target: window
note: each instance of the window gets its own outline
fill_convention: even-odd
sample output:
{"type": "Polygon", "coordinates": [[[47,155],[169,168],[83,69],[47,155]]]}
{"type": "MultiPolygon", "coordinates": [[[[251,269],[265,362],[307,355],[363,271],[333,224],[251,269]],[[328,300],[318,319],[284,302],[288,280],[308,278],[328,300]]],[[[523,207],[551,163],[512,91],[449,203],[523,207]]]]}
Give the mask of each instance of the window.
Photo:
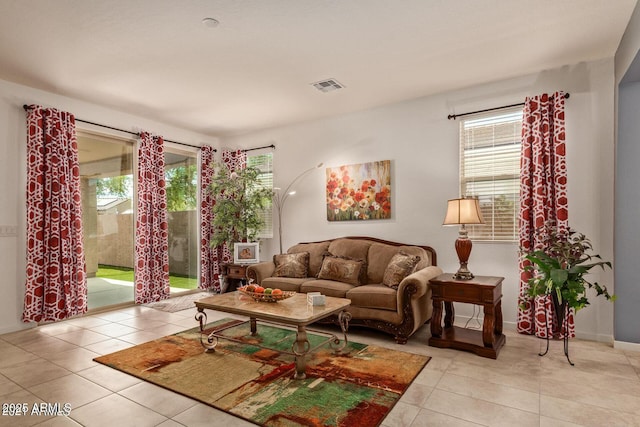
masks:
{"type": "Polygon", "coordinates": [[[485,224],[480,226],[472,226],[468,228],[470,238],[483,241],[517,241],[518,235],[519,190],[520,155],[522,124],[522,108],[504,110],[466,119],[460,122],[460,173],[461,195],[478,197],[485,224]]]}
{"type": "MultiPolygon", "coordinates": [[[[247,158],[247,167],[253,167],[258,168],[261,172],[259,176],[260,185],[273,191],[273,153],[262,153],[264,154],[248,155],[247,158]]],[[[264,227],[258,236],[260,238],[273,238],[273,208],[271,200],[263,212],[264,227]]]]}

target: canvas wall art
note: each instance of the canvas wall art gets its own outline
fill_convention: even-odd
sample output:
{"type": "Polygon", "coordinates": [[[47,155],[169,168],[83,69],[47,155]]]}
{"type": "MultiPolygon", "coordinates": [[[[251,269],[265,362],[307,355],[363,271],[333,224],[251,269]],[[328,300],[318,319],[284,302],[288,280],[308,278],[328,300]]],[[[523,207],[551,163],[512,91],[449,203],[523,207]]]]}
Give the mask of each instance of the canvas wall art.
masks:
{"type": "Polygon", "coordinates": [[[326,208],[328,221],[340,221],[386,219],[391,219],[391,185],[390,160],[379,161],[335,167],[326,169],[326,208]]]}

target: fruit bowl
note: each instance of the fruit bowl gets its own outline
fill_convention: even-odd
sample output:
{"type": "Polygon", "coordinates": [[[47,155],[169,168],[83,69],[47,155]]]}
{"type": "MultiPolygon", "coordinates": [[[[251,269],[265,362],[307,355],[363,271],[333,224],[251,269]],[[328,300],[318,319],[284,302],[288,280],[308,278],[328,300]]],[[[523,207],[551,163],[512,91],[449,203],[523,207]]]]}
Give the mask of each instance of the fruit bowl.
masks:
{"type": "Polygon", "coordinates": [[[259,292],[251,291],[250,285],[246,285],[248,286],[241,287],[237,289],[241,294],[246,295],[252,298],[258,302],[277,302],[294,296],[297,293],[293,291],[279,291],[282,293],[277,293],[275,294],[271,293],[259,292]]]}

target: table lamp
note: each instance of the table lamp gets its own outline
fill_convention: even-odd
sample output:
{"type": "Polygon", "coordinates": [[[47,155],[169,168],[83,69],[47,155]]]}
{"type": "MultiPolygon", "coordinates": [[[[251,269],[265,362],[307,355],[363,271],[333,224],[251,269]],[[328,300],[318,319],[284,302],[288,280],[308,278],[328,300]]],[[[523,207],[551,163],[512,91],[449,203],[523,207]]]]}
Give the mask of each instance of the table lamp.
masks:
{"type": "Polygon", "coordinates": [[[483,224],[484,222],[479,206],[479,202],[477,198],[464,198],[448,200],[448,205],[446,214],[443,225],[460,225],[459,236],[455,243],[455,247],[460,263],[460,267],[453,277],[455,280],[469,280],[474,278],[474,275],[468,270],[467,265],[472,247],[472,241],[468,238],[468,234],[465,225],[470,224],[483,224]]]}

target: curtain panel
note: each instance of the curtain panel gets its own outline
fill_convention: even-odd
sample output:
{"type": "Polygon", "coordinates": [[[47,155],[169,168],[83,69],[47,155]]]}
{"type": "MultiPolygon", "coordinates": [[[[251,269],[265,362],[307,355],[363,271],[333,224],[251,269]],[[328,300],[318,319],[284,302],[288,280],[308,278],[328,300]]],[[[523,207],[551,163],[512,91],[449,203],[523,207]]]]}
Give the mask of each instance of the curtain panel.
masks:
{"type": "Polygon", "coordinates": [[[135,239],[135,281],[134,302],[139,305],[166,299],[170,296],[169,273],[168,236],[168,221],[164,169],[165,164],[164,153],[164,142],[162,137],[152,135],[146,132],[141,132],[138,144],[138,159],[137,208],[135,239]]]}
{"type": "Polygon", "coordinates": [[[207,290],[219,290],[219,285],[220,265],[218,261],[216,248],[211,248],[211,237],[213,233],[213,228],[212,224],[213,216],[212,211],[215,201],[209,189],[215,173],[214,169],[215,155],[215,151],[211,146],[205,145],[201,147],[199,155],[199,184],[200,232],[200,279],[199,288],[207,290]]]}
{"type": "MultiPolygon", "coordinates": [[[[544,94],[526,99],[523,113],[519,229],[519,238],[520,248],[526,252],[542,248],[543,237],[535,231],[549,223],[555,224],[559,232],[567,231],[568,225],[567,173],[565,154],[565,98],[563,92],[557,92],[552,95],[544,94]]],[[[563,338],[566,333],[571,337],[575,337],[573,311],[569,312],[569,318],[562,330],[558,329],[552,301],[550,297],[540,296],[533,300],[526,295],[530,273],[523,270],[527,262],[521,258],[519,262],[520,280],[517,328],[519,333],[534,334],[540,338],[555,337],[563,338]]]]}
{"type": "Polygon", "coordinates": [[[32,105],[27,112],[27,265],[23,317],[24,322],[56,321],[85,313],[87,309],[87,293],[86,270],[83,243],[81,194],[78,152],[74,116],[69,113],[32,105]]]}

